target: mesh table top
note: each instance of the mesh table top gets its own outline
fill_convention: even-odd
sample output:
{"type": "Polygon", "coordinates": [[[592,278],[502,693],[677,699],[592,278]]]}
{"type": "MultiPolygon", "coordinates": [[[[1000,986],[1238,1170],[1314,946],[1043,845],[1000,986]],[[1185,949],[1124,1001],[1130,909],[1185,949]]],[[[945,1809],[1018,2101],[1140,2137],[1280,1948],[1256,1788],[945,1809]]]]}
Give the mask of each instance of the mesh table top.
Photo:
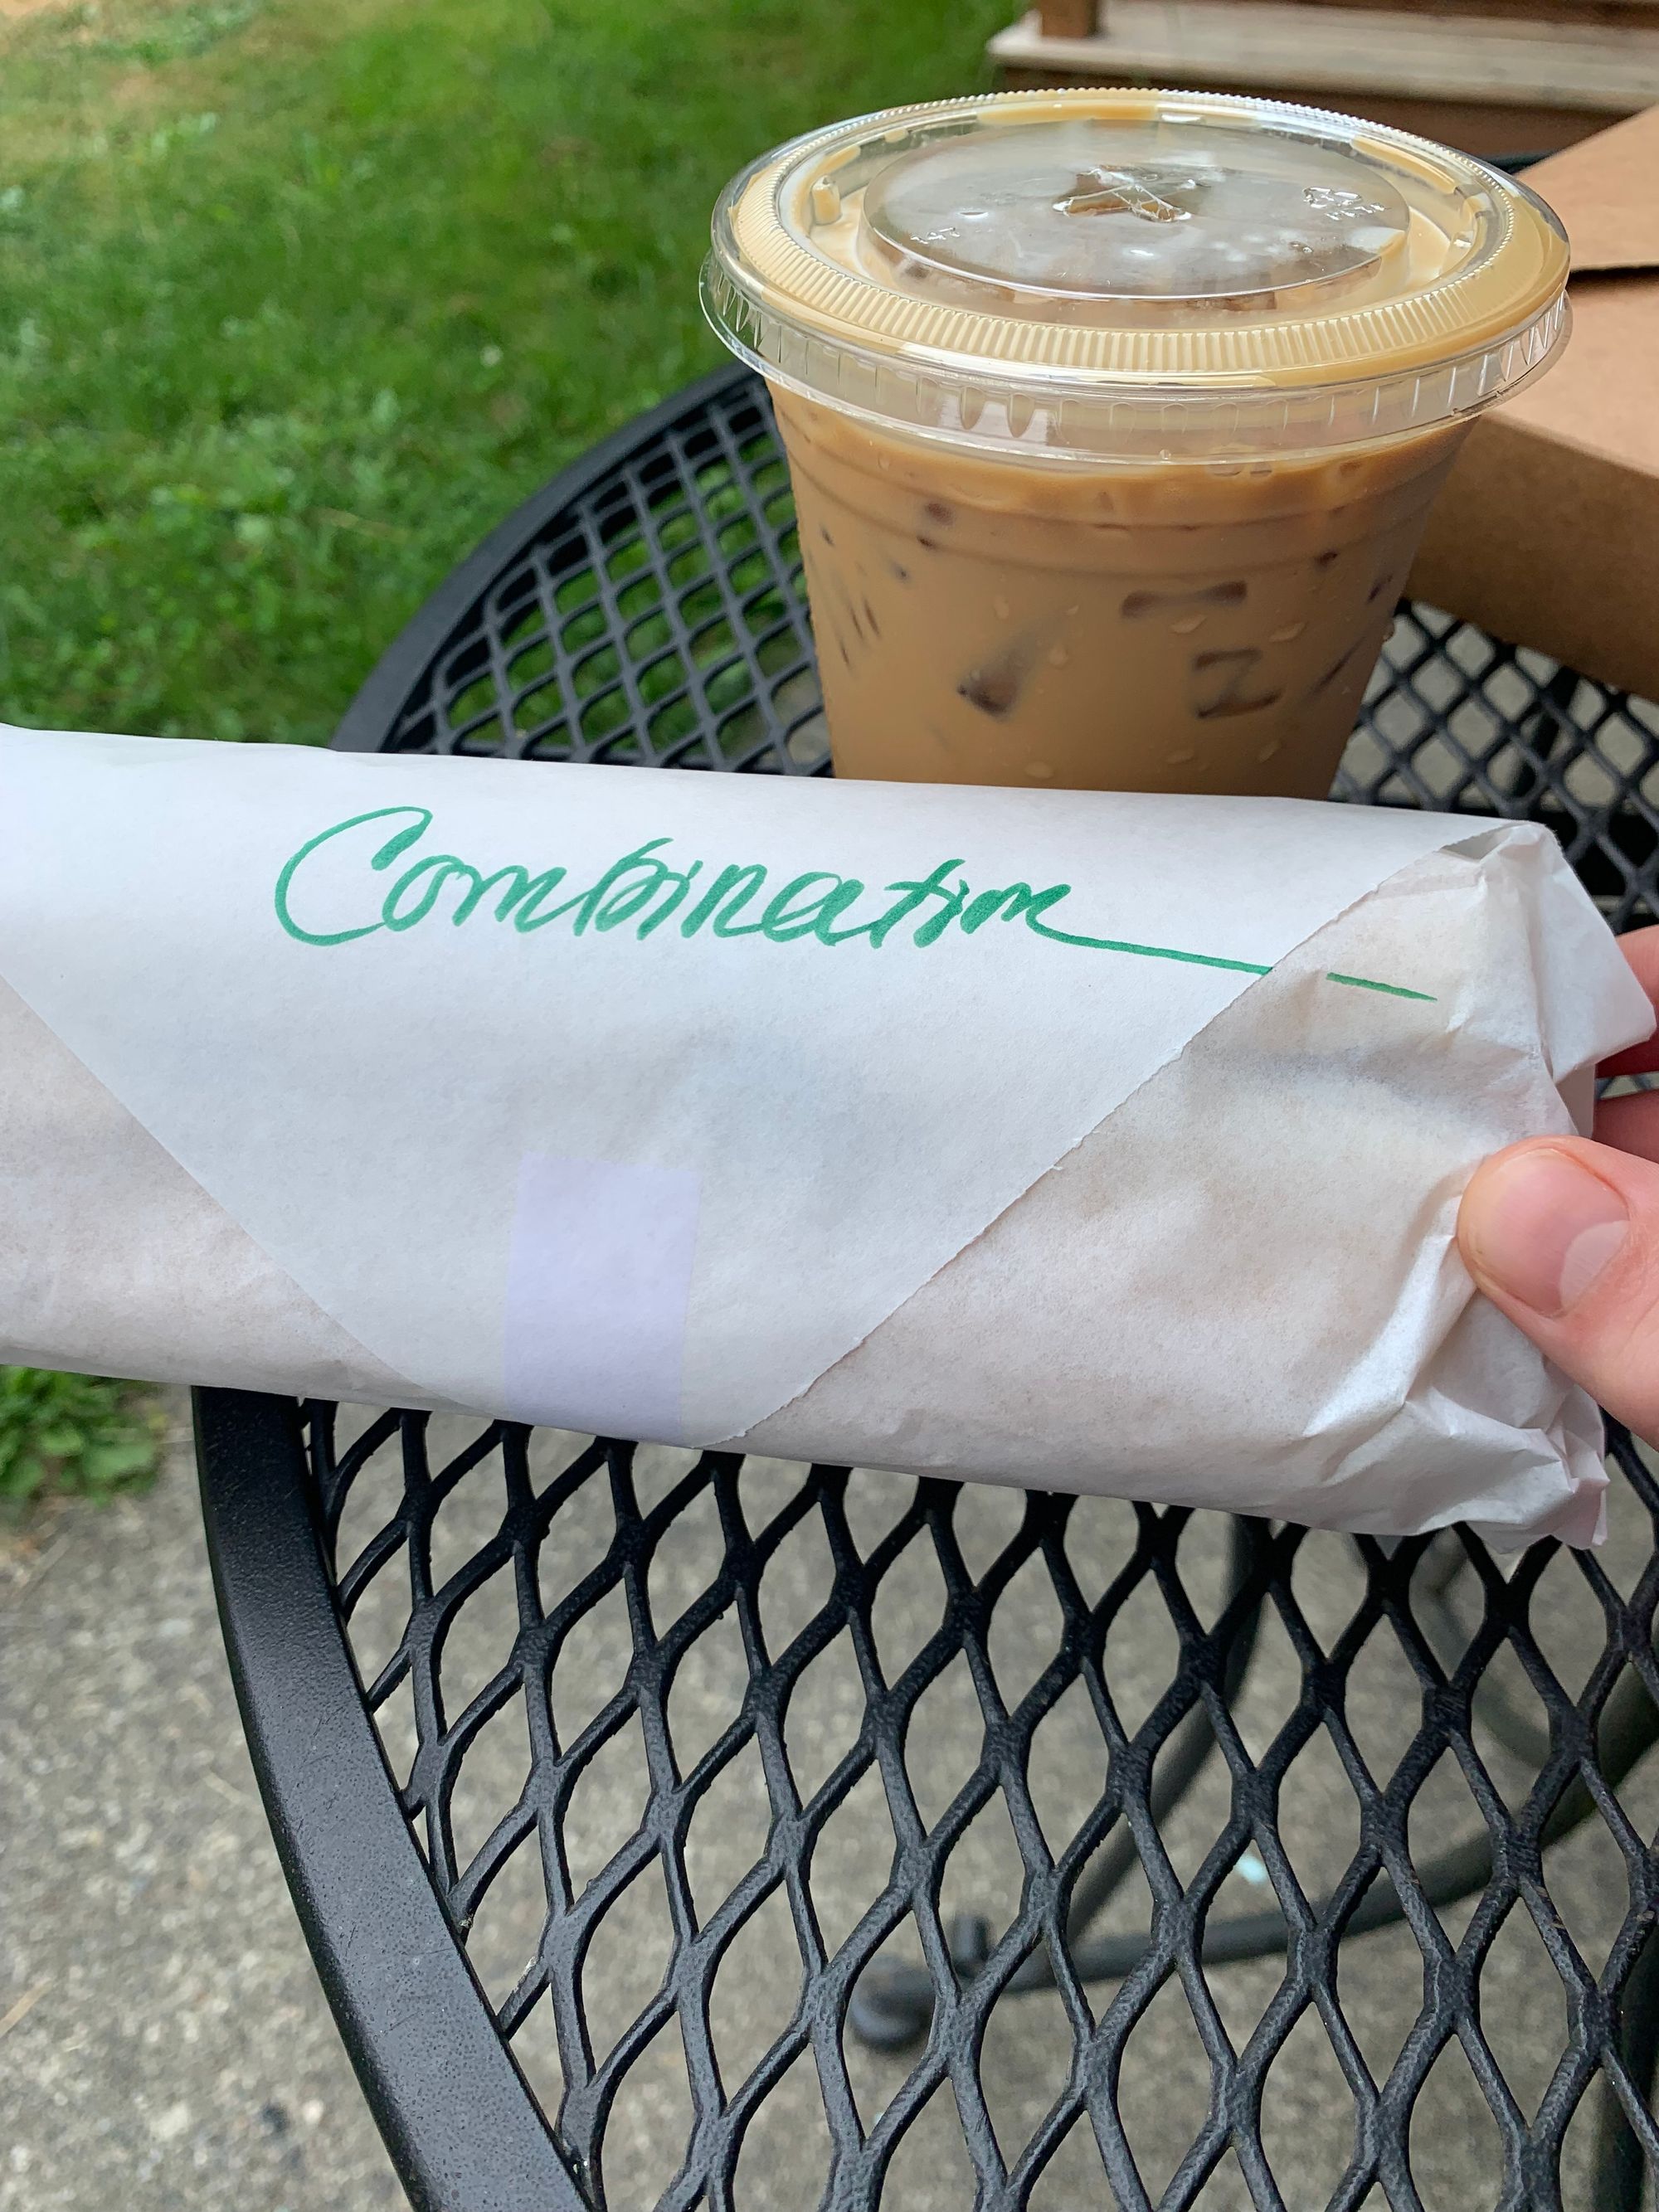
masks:
{"type": "MultiPolygon", "coordinates": [[[[1631,2208],[1659,2153],[1650,2105],[1658,1990],[1659,1666],[1659,1493],[1644,1453],[1615,1434],[1612,1540],[1595,1559],[1544,1545],[1502,1563],[1460,1534],[1389,1546],[1189,1514],[440,1420],[202,1394],[203,1480],[222,1608],[257,1764],[301,1913],[361,2074],[417,2203],[449,2206],[1026,2208],[1631,2208]],[[350,1789],[378,1795],[347,1847],[350,1789]]],[[[738,371],[698,386],[570,471],[480,548],[386,656],[341,727],[343,745],[814,774],[828,764],[784,465],[762,388],[738,371]]],[[[1619,927],[1659,915],[1659,713],[1425,608],[1402,609],[1337,786],[1341,798],[1546,820],[1619,927]]]]}

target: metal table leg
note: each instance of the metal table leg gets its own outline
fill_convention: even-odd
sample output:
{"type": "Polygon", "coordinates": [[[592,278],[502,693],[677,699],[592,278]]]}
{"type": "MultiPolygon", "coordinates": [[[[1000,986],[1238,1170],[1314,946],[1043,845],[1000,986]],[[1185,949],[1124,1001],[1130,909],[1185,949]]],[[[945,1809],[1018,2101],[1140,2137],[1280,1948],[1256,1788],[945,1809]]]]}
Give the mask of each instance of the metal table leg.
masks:
{"type": "Polygon", "coordinates": [[[205,1389],[194,1395],[202,1500],[217,1601],[244,1728],[278,1852],[314,1961],[361,2082],[404,2184],[419,2212],[584,2212],[584,2206],[453,1936],[402,1810],[342,1634],[307,1499],[299,1407],[292,1401],[252,1393],[205,1389]]]}

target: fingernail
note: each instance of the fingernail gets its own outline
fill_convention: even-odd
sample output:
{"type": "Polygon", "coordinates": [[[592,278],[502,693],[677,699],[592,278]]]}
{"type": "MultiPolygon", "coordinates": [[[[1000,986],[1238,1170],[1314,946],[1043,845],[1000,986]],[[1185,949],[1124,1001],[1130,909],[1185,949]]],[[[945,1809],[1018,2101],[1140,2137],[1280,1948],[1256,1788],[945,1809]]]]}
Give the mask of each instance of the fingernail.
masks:
{"type": "Polygon", "coordinates": [[[1462,1226],[1477,1273],[1489,1284],[1547,1318],[1559,1316],[1579,1301],[1616,1255],[1630,1230],[1628,1209],[1619,1193],[1566,1152],[1546,1147],[1525,1152],[1499,1162],[1476,1177],[1466,1199],[1462,1226]]]}

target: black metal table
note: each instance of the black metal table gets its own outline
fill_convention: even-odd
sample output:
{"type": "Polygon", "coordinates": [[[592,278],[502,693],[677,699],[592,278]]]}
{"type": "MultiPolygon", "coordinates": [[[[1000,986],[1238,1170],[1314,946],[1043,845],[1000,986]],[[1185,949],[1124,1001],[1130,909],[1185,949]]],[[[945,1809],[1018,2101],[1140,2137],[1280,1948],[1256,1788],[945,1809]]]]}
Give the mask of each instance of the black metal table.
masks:
{"type": "MultiPolygon", "coordinates": [[[[1461,1534],[1389,1547],[1181,1512],[774,1465],[209,1390],[197,1402],[203,1494],[222,1613],[256,1769],[301,1920],[363,2087],[416,2203],[463,2212],[602,2206],[1080,2207],[1638,2207],[1659,2148],[1650,2106],[1659,2020],[1659,1869],[1645,1754],[1659,1734],[1659,1490],[1639,1449],[1613,1434],[1615,1540],[1603,1560],[1541,1545],[1505,1565],[1461,1534]]],[[[763,389],[735,369],[709,379],[611,440],[512,517],[440,591],[373,674],[338,732],[339,745],[808,774],[827,764],[785,469],[763,389]]],[[[1336,795],[1545,820],[1618,927],[1659,917],[1659,715],[1423,608],[1402,608],[1336,795]]]]}

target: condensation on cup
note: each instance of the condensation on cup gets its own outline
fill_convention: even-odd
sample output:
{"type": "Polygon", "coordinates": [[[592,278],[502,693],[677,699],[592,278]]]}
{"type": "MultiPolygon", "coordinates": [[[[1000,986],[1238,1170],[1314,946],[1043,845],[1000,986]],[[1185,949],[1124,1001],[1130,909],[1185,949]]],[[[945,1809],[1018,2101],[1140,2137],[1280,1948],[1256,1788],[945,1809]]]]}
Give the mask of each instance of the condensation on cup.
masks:
{"type": "Polygon", "coordinates": [[[836,772],[881,779],[1322,796],[1328,791],[1435,493],[1474,416],[1540,371],[1566,337],[1567,242],[1552,212],[1522,185],[1474,160],[1413,137],[1316,111],[1244,98],[1132,90],[1002,94],[891,111],[820,131],[764,156],[731,184],[717,207],[702,296],[714,328],[768,380],[787,452],[836,772]]]}

